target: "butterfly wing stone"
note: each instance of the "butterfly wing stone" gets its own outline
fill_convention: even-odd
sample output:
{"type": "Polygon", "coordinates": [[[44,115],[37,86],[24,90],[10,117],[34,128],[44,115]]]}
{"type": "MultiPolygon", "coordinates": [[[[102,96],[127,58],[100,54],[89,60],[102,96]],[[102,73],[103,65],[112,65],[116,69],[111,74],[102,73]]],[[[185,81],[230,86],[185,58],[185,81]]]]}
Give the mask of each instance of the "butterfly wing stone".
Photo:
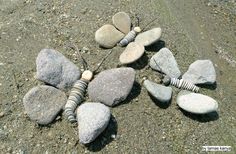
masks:
{"type": "Polygon", "coordinates": [[[103,104],[96,102],[87,102],[83,104],[77,109],[77,117],[79,133],[79,139],[80,143],[85,144],[87,144],[95,140],[106,128],[109,122],[111,115],[109,107],[108,107],[103,104]]]}
{"type": "Polygon", "coordinates": [[[109,106],[113,106],[125,100],[128,95],[130,92],[133,86],[135,78],[135,72],[133,68],[127,67],[123,67],[125,68],[117,68],[103,71],[97,75],[97,77],[90,82],[88,86],[88,90],[89,98],[93,101],[102,103],[109,106]]]}
{"type": "Polygon", "coordinates": [[[131,20],[128,14],[124,12],[119,12],[115,14],[112,18],[113,25],[123,33],[127,34],[130,30],[131,26],[131,20]]]}

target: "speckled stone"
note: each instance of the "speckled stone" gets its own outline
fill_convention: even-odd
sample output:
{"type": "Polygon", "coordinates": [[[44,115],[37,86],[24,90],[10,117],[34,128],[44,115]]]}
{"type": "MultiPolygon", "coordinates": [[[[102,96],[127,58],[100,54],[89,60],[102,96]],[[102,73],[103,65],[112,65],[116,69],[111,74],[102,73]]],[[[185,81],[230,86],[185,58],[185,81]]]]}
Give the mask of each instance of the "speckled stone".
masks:
{"type": "Polygon", "coordinates": [[[65,57],[59,52],[55,50],[51,49],[45,49],[41,50],[37,57],[36,62],[36,68],[37,70],[36,75],[36,79],[40,80],[46,83],[56,87],[63,90],[69,88],[73,86],[74,82],[80,78],[81,73],[78,67],[65,57]]]}
{"type": "Polygon", "coordinates": [[[117,30],[114,26],[107,24],[103,26],[96,31],[95,36],[95,40],[101,47],[108,48],[113,48],[125,35],[121,32],[117,30]]]}
{"type": "Polygon", "coordinates": [[[144,83],[144,85],[148,92],[159,101],[165,103],[165,102],[169,102],[172,96],[172,88],[170,87],[163,86],[159,84],[152,82],[148,80],[145,80],[144,83]]]}
{"type": "Polygon", "coordinates": [[[198,114],[204,114],[212,112],[217,110],[218,106],[218,103],[212,98],[208,96],[202,94],[189,92],[184,90],[179,93],[177,97],[177,104],[178,104],[180,108],[191,113],[198,114]]]}
{"type": "Polygon", "coordinates": [[[209,60],[198,60],[196,61],[190,65],[187,71],[182,77],[185,80],[192,83],[197,84],[214,84],[216,81],[216,74],[215,69],[212,62],[209,60]]]}
{"type": "Polygon", "coordinates": [[[111,115],[109,107],[97,102],[87,102],[83,104],[77,109],[77,117],[79,133],[79,139],[80,143],[85,144],[87,144],[95,140],[106,128],[109,122],[111,115]]]}
{"type": "Polygon", "coordinates": [[[169,76],[173,78],[178,78],[181,74],[180,69],[179,71],[178,65],[171,51],[167,48],[163,48],[153,56],[152,57],[150,60],[150,65],[152,69],[157,70],[164,73],[169,76]]]}
{"type": "Polygon", "coordinates": [[[123,33],[127,34],[130,31],[131,27],[131,20],[128,14],[124,12],[119,12],[115,14],[112,18],[113,25],[119,30],[123,33]]]}
{"type": "Polygon", "coordinates": [[[89,97],[92,101],[96,102],[100,102],[104,104],[109,106],[113,106],[125,100],[128,95],[130,92],[133,86],[135,78],[135,72],[133,68],[128,67],[124,67],[122,68],[117,68],[103,71],[97,75],[97,77],[90,82],[88,86],[88,91],[89,97]]]}
{"type": "Polygon", "coordinates": [[[119,59],[122,65],[123,64],[128,64],[132,63],[136,61],[140,58],[141,58],[144,53],[144,46],[141,45],[137,43],[133,42],[129,43],[125,50],[123,52],[120,56],[119,59]]]}
{"type": "Polygon", "coordinates": [[[148,46],[156,42],[160,39],[162,31],[161,28],[153,28],[153,29],[143,32],[137,35],[136,39],[135,37],[135,42],[139,43],[137,44],[142,44],[144,46],[148,46]]]}
{"type": "Polygon", "coordinates": [[[24,96],[23,101],[24,108],[27,114],[31,120],[35,121],[39,124],[44,125],[50,124],[56,117],[58,113],[62,110],[66,102],[67,98],[64,92],[51,86],[42,85],[33,88],[24,96]]]}

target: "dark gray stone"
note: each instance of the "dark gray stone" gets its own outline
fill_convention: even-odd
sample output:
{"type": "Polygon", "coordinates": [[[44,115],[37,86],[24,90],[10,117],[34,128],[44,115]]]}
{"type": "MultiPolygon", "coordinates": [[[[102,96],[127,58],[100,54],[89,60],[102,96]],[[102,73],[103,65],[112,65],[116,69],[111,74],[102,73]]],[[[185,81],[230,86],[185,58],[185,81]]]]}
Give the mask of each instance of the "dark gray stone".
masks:
{"type": "Polygon", "coordinates": [[[167,48],[163,48],[153,56],[150,60],[150,65],[152,69],[157,70],[164,73],[169,76],[173,78],[178,78],[181,74],[180,69],[179,71],[178,65],[171,51],[167,48]]]}
{"type": "Polygon", "coordinates": [[[148,92],[154,97],[161,102],[169,102],[172,96],[172,88],[170,87],[163,86],[159,84],[152,82],[148,80],[145,80],[144,83],[144,85],[148,92]]]}
{"type": "Polygon", "coordinates": [[[113,106],[125,100],[128,95],[130,92],[133,86],[135,78],[135,72],[133,68],[128,68],[130,67],[124,68],[126,67],[122,68],[118,68],[102,71],[104,72],[99,73],[97,77],[89,83],[88,87],[88,91],[89,97],[92,101],[104,103],[104,104],[109,106],[113,106]]]}
{"type": "Polygon", "coordinates": [[[40,51],[36,60],[37,70],[36,78],[39,80],[63,90],[72,87],[75,81],[79,79],[81,73],[78,67],[60,53],[58,51],[51,49],[44,49],[40,51]]]}
{"type": "Polygon", "coordinates": [[[216,74],[215,69],[212,62],[209,60],[198,60],[196,61],[190,65],[187,71],[182,77],[182,79],[183,79],[194,84],[214,84],[216,81],[216,74]]]}
{"type": "Polygon", "coordinates": [[[89,143],[95,140],[106,128],[109,122],[111,115],[109,107],[97,102],[87,102],[83,104],[77,109],[77,117],[79,133],[79,139],[80,143],[85,144],[89,143]]]}
{"type": "Polygon", "coordinates": [[[55,119],[57,115],[63,108],[67,100],[65,93],[60,90],[50,86],[42,85],[43,86],[38,86],[33,88],[24,96],[23,101],[24,108],[27,114],[30,118],[31,120],[35,121],[39,124],[44,125],[46,125],[50,123],[55,119]]]}

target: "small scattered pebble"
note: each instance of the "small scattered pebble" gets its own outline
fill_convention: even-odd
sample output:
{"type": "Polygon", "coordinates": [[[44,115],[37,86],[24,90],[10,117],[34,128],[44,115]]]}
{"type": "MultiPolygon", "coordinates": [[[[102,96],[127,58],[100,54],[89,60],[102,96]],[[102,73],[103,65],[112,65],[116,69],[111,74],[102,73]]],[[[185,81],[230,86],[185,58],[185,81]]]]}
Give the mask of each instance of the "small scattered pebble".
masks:
{"type": "Polygon", "coordinates": [[[181,74],[180,69],[179,71],[178,65],[171,51],[167,48],[163,48],[153,56],[152,57],[150,60],[150,67],[155,70],[162,72],[169,76],[173,78],[179,78],[179,77],[181,74]]]}
{"type": "Polygon", "coordinates": [[[156,42],[160,39],[162,31],[161,28],[153,28],[153,29],[143,32],[139,34],[138,35],[135,39],[135,42],[139,43],[137,44],[142,44],[144,46],[148,46],[156,42]]]}
{"type": "Polygon", "coordinates": [[[180,108],[191,113],[198,114],[204,114],[212,112],[217,110],[218,106],[218,103],[212,98],[208,96],[202,94],[189,92],[184,90],[179,93],[177,97],[177,104],[178,104],[180,108]]]}
{"type": "Polygon", "coordinates": [[[95,40],[101,47],[108,48],[113,48],[124,36],[124,34],[116,29],[114,26],[107,24],[103,26],[96,31],[95,36],[95,40]]]}
{"type": "Polygon", "coordinates": [[[127,67],[122,67],[124,68],[119,68],[111,69],[103,71],[97,75],[97,77],[90,82],[88,86],[88,91],[89,97],[92,101],[104,103],[104,104],[109,106],[113,106],[120,103],[120,102],[124,101],[130,92],[133,86],[135,78],[135,71],[133,68],[127,67]]]}
{"type": "Polygon", "coordinates": [[[128,64],[132,63],[136,61],[140,58],[141,58],[144,53],[144,46],[141,45],[135,42],[130,42],[132,43],[129,43],[125,50],[123,52],[120,56],[119,59],[122,65],[123,64],[128,64]]]}
{"type": "Polygon", "coordinates": [[[112,18],[113,25],[119,30],[123,33],[127,34],[130,30],[131,26],[131,20],[128,14],[124,12],[119,12],[115,14],[112,18]]]}
{"type": "Polygon", "coordinates": [[[144,83],[144,85],[148,92],[159,101],[165,103],[165,102],[169,102],[171,100],[172,94],[172,88],[170,87],[168,87],[155,83],[148,80],[145,80],[144,83]]]}
{"type": "Polygon", "coordinates": [[[24,108],[27,114],[31,120],[35,121],[39,124],[44,125],[46,125],[50,123],[55,119],[57,115],[63,108],[67,100],[65,93],[53,87],[44,85],[42,85],[33,88],[27,92],[28,93],[24,96],[23,101],[24,108]]]}
{"type": "Polygon", "coordinates": [[[216,81],[216,74],[215,69],[212,62],[209,60],[198,60],[196,61],[190,65],[187,71],[182,77],[185,80],[195,84],[214,84],[216,81]]]}
{"type": "Polygon", "coordinates": [[[0,112],[0,118],[4,117],[5,113],[4,112],[0,112]]]}
{"type": "Polygon", "coordinates": [[[79,134],[79,139],[80,143],[85,144],[87,144],[95,140],[106,128],[110,120],[111,115],[109,107],[97,102],[87,102],[83,104],[77,109],[77,120],[79,124],[78,126],[79,134]]]}
{"type": "Polygon", "coordinates": [[[41,50],[37,57],[36,62],[36,66],[37,71],[36,76],[37,79],[63,90],[72,87],[75,81],[79,79],[80,77],[81,72],[80,72],[79,68],[63,55],[59,52],[55,50],[51,49],[45,49],[41,50]]]}

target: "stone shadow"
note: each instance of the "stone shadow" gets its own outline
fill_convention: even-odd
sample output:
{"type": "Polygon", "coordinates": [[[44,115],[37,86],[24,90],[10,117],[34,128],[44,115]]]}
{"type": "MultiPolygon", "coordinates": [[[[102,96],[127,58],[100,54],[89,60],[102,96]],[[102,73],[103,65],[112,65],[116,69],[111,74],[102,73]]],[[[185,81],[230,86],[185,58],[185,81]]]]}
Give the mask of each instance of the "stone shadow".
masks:
{"type": "Polygon", "coordinates": [[[149,93],[147,94],[149,95],[151,99],[155,104],[156,105],[161,108],[163,109],[167,109],[171,104],[172,97],[171,100],[168,102],[161,102],[158,100],[153,96],[149,93]]]}
{"type": "Polygon", "coordinates": [[[217,88],[217,83],[216,82],[213,84],[208,84],[210,85],[204,84],[196,84],[198,87],[207,89],[214,90],[217,88]]]}
{"type": "Polygon", "coordinates": [[[129,64],[125,65],[128,67],[131,67],[136,70],[140,70],[144,68],[148,65],[149,59],[146,53],[144,51],[144,53],[141,58],[136,61],[136,62],[129,64]]]}
{"type": "Polygon", "coordinates": [[[161,40],[158,41],[151,45],[146,47],[145,48],[146,51],[158,52],[161,48],[165,47],[165,43],[166,45],[165,41],[161,40]]]}
{"type": "Polygon", "coordinates": [[[219,119],[219,115],[216,111],[205,114],[194,114],[186,111],[180,108],[179,108],[182,113],[186,116],[193,120],[195,120],[202,123],[213,121],[217,120],[219,119]]]}
{"type": "Polygon", "coordinates": [[[90,143],[85,145],[85,146],[89,151],[93,152],[97,152],[101,150],[107,145],[113,141],[117,135],[117,133],[118,125],[116,120],[114,116],[112,114],[109,122],[109,123],[107,127],[104,131],[104,132],[99,135],[94,141],[90,143]]]}

